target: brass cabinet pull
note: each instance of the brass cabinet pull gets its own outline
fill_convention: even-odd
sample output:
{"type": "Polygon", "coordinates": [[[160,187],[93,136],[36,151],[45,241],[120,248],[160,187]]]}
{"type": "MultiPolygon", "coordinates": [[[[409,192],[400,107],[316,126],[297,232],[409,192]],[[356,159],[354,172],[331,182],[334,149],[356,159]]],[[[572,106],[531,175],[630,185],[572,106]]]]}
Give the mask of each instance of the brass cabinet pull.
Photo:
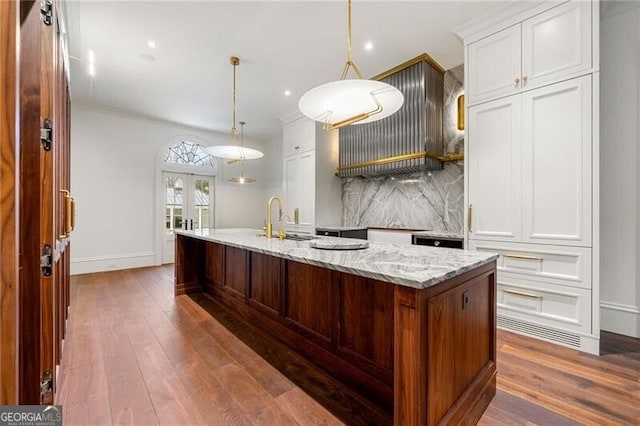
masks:
{"type": "Polygon", "coordinates": [[[469,204],[468,209],[468,229],[469,233],[472,233],[472,204],[469,204]]]}
{"type": "Polygon", "coordinates": [[[295,208],[294,211],[294,222],[297,226],[299,223],[299,208],[295,208]]]}
{"type": "Polygon", "coordinates": [[[68,190],[62,189],[58,191],[64,195],[64,233],[58,237],[61,239],[65,239],[69,237],[72,230],[74,226],[74,221],[73,216],[75,209],[75,203],[68,190]]]}
{"type": "Polygon", "coordinates": [[[504,256],[502,257],[519,259],[530,260],[534,260],[539,261],[543,260],[543,257],[530,255],[512,254],[506,253],[501,255],[504,256]]]}
{"type": "Polygon", "coordinates": [[[71,231],[75,230],[75,206],[76,206],[74,197],[71,197],[71,206],[70,215],[71,231]]]}
{"type": "Polygon", "coordinates": [[[517,295],[531,298],[542,299],[542,297],[543,296],[532,293],[515,290],[507,289],[503,289],[503,292],[515,295],[517,295]]]}

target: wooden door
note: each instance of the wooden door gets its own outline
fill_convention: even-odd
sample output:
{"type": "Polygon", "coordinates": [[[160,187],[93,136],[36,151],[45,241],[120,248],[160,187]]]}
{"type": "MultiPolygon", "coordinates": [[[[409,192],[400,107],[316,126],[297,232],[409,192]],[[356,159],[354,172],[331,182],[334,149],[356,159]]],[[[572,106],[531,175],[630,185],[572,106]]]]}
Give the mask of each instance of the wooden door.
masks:
{"type": "Polygon", "coordinates": [[[17,292],[18,263],[16,235],[19,223],[16,198],[18,189],[16,167],[18,166],[16,129],[18,116],[17,107],[19,100],[16,96],[18,62],[18,54],[16,34],[19,24],[19,3],[11,1],[0,1],[0,61],[0,268],[1,272],[0,277],[0,405],[12,405],[17,403],[17,372],[15,367],[17,359],[17,306],[16,302],[17,292]]]}
{"type": "Polygon", "coordinates": [[[467,98],[470,105],[485,100],[514,93],[520,88],[521,80],[521,28],[518,24],[473,43],[468,46],[468,77],[469,85],[467,98]]]}
{"type": "Polygon", "coordinates": [[[469,142],[469,219],[468,223],[469,239],[476,240],[521,241],[521,233],[521,94],[474,106],[469,109],[468,132],[469,142]]]}
{"type": "Polygon", "coordinates": [[[591,96],[592,84],[590,75],[548,86],[524,93],[522,103],[523,114],[522,159],[523,192],[522,209],[523,241],[532,243],[591,246],[592,140],[592,116],[591,96]]]}
{"type": "Polygon", "coordinates": [[[19,242],[19,342],[18,371],[19,403],[24,404],[52,404],[54,400],[56,372],[61,356],[61,345],[68,302],[68,240],[71,209],[68,197],[69,183],[69,136],[68,119],[69,107],[68,88],[57,26],[56,4],[51,5],[51,10],[40,10],[47,2],[20,2],[20,152],[19,185],[20,219],[19,242]]]}

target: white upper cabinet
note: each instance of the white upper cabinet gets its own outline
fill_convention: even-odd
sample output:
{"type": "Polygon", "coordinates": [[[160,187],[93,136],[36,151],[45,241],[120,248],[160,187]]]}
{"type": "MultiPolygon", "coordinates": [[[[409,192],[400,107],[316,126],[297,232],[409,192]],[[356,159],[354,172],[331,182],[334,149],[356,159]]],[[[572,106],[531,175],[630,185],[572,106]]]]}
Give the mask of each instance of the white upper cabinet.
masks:
{"type": "Polygon", "coordinates": [[[314,149],[316,137],[315,131],[315,121],[303,117],[287,123],[283,127],[283,156],[287,156],[309,151],[314,149]]]}
{"type": "Polygon", "coordinates": [[[591,75],[582,77],[540,88],[522,95],[523,121],[522,143],[523,215],[523,242],[547,244],[591,246],[592,138],[591,75]]]}
{"type": "Polygon", "coordinates": [[[468,163],[469,183],[469,239],[509,241],[520,241],[521,235],[521,97],[517,95],[474,106],[469,109],[468,130],[469,136],[473,138],[473,143],[469,145],[468,163]]]}
{"type": "Polygon", "coordinates": [[[591,22],[592,6],[590,1],[571,1],[532,18],[522,23],[522,82],[523,88],[538,86],[550,80],[556,80],[565,75],[569,75],[592,68],[592,27],[591,22]]]}
{"type": "Polygon", "coordinates": [[[521,28],[520,23],[490,36],[470,45],[468,51],[468,60],[471,71],[468,75],[468,99],[473,102],[499,97],[501,95],[513,93],[520,86],[521,66],[521,28]]]}
{"type": "Polygon", "coordinates": [[[588,72],[592,67],[592,5],[590,1],[570,1],[468,45],[468,101],[469,105],[528,90],[565,78],[575,77],[582,72],[588,72]]]}

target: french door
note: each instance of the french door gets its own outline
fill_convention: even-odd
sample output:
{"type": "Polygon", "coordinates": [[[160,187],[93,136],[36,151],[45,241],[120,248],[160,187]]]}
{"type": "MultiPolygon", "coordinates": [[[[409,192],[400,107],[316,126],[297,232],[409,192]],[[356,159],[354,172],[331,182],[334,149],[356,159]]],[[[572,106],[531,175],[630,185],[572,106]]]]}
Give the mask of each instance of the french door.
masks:
{"type": "Polygon", "coordinates": [[[163,172],[163,183],[165,199],[164,204],[164,213],[165,217],[164,224],[163,263],[174,263],[175,230],[200,230],[214,227],[214,216],[213,189],[214,183],[213,176],[198,175],[183,173],[163,172]]]}

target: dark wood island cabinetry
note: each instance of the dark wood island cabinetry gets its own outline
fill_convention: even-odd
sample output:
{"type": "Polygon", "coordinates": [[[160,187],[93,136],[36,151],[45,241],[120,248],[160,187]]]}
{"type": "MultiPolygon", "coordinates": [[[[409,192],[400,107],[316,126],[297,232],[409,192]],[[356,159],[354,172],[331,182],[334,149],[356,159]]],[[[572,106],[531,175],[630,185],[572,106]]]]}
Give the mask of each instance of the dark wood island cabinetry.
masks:
{"type": "Polygon", "coordinates": [[[495,394],[495,260],[491,259],[450,278],[424,288],[416,288],[341,271],[318,265],[318,259],[294,260],[297,247],[291,246],[291,252],[277,252],[277,240],[271,243],[274,255],[261,249],[242,248],[221,240],[211,241],[206,238],[182,233],[176,236],[175,293],[180,294],[202,292],[243,317],[355,389],[363,392],[375,403],[393,414],[395,425],[475,424],[495,394]]]}

